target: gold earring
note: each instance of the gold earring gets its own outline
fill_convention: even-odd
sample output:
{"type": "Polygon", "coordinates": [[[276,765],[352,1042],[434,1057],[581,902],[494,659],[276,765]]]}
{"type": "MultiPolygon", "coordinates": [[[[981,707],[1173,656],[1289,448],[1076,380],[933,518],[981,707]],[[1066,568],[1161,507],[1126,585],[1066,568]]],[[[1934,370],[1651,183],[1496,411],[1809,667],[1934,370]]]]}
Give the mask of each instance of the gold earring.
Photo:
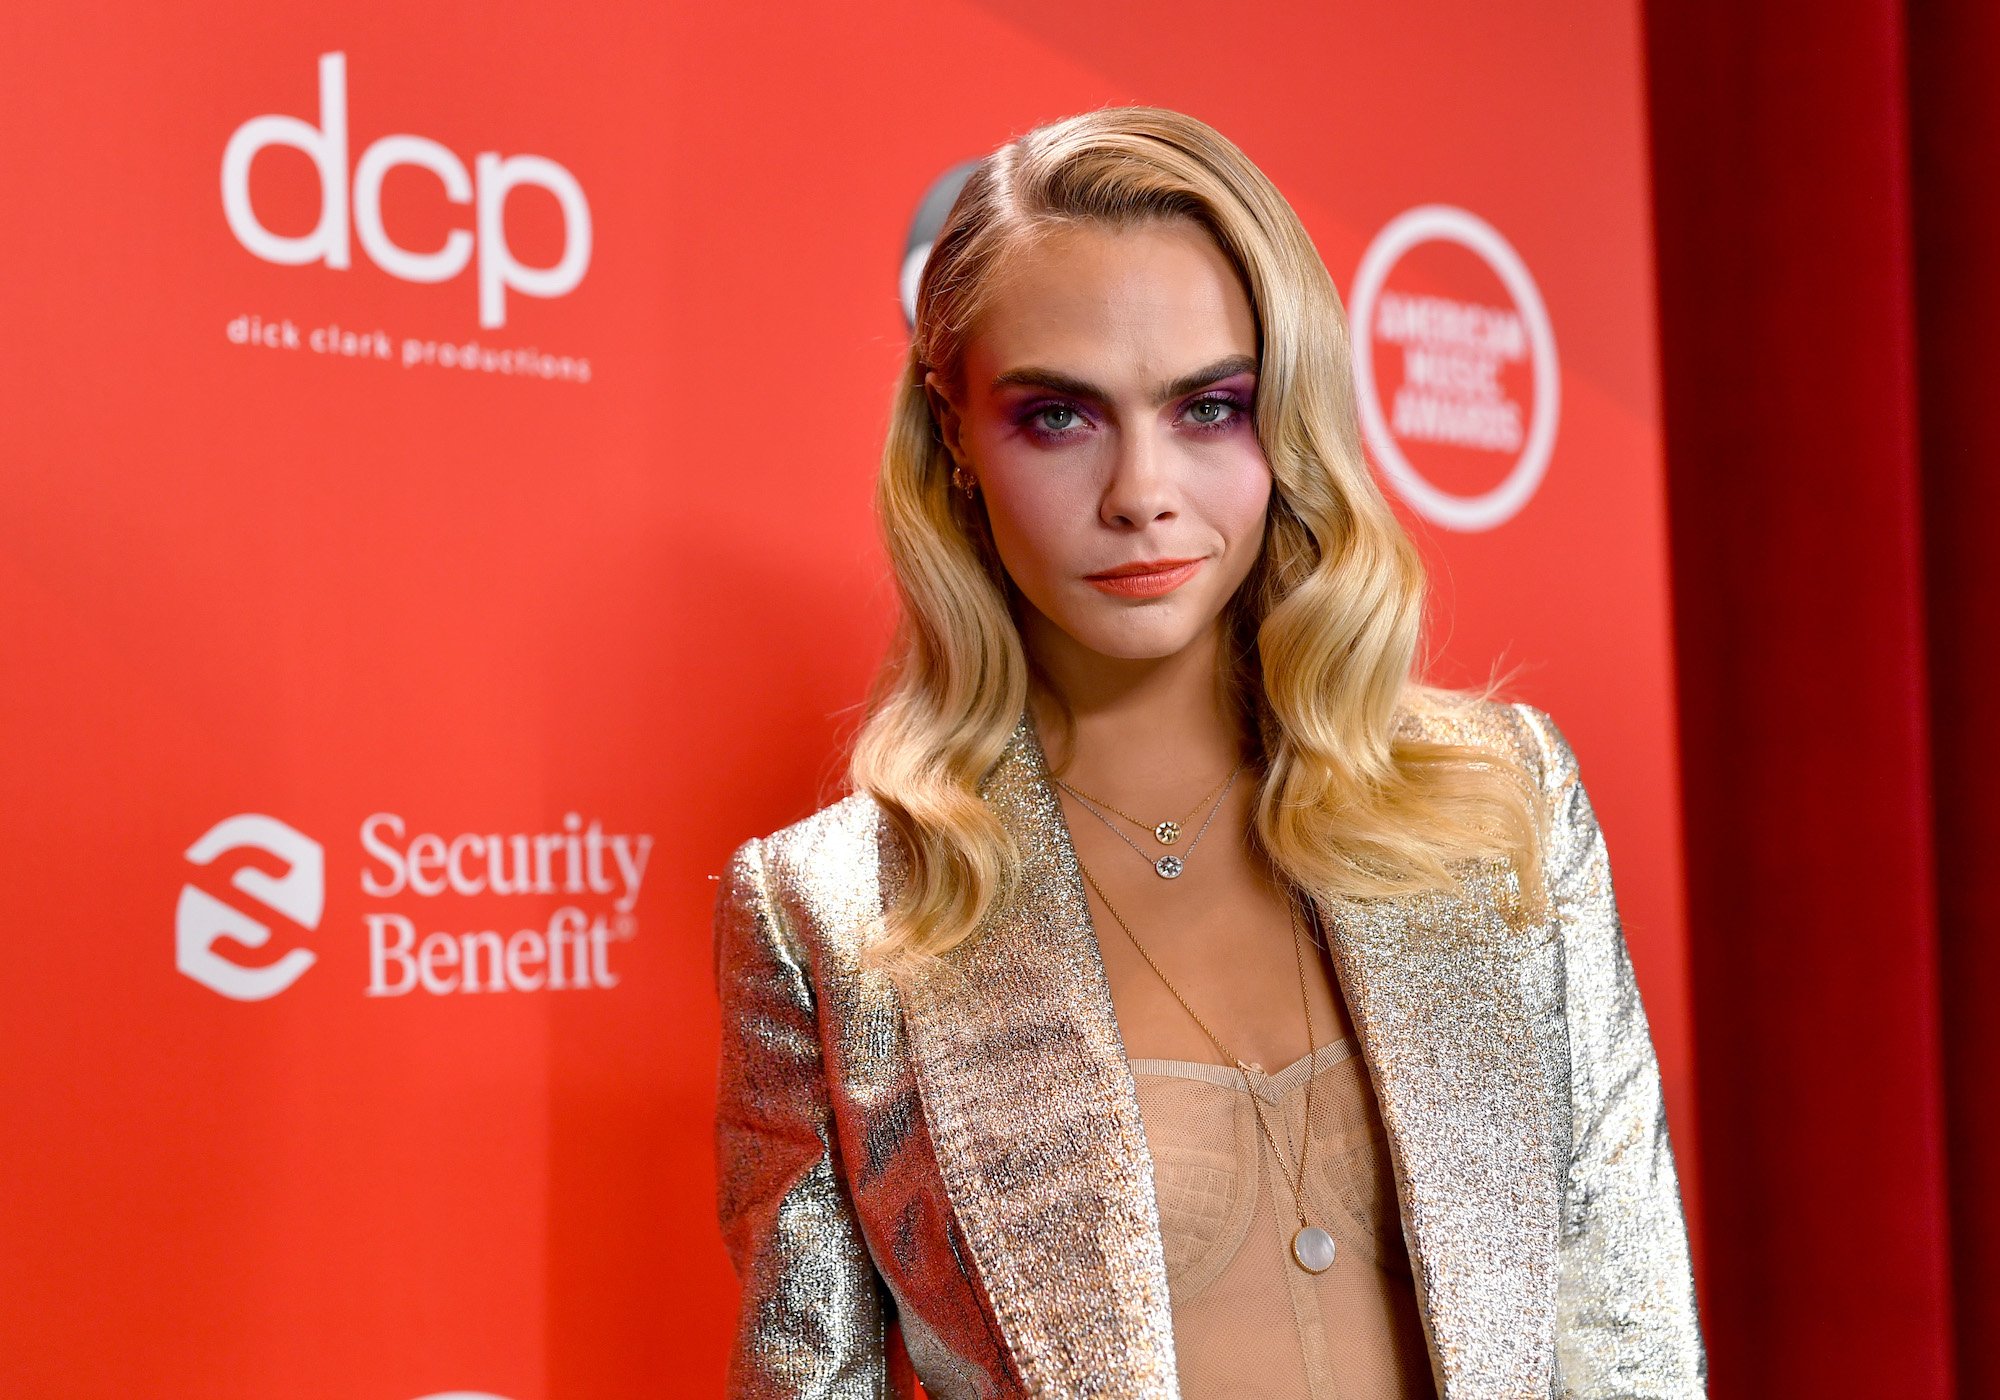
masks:
{"type": "Polygon", "coordinates": [[[953,467],[952,480],[969,501],[974,495],[977,488],[976,479],[962,465],[953,467]]]}

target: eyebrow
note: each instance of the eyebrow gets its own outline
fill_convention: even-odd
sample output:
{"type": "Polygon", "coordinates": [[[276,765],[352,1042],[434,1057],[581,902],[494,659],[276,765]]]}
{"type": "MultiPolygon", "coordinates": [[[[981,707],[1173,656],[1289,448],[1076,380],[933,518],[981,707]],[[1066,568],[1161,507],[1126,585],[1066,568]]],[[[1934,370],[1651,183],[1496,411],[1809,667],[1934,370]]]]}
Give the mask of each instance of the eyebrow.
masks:
{"type": "MultiPolygon", "coordinates": [[[[1050,369],[1029,366],[1003,372],[992,381],[992,389],[996,392],[1011,385],[1023,385],[1043,388],[1075,397],[1104,402],[1111,398],[1108,392],[1080,378],[1050,369]]],[[[1229,376],[1257,370],[1257,361],[1251,356],[1236,353],[1156,388],[1154,402],[1156,406],[1229,376]]]]}

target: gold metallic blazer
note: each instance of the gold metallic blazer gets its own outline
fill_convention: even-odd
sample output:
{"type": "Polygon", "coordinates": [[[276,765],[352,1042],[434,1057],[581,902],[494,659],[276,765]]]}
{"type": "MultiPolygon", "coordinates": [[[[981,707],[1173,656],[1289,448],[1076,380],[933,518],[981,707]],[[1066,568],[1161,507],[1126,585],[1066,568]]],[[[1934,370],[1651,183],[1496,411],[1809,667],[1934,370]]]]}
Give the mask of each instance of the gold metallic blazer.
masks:
{"type": "MultiPolygon", "coordinates": [[[[729,1396],[877,1397],[900,1393],[910,1368],[936,1400],[1006,1396],[1177,1397],[1169,1296],[1147,1141],[1076,859],[1027,713],[981,790],[1025,853],[1024,888],[948,958],[959,973],[907,994],[857,966],[857,940],[897,887],[903,857],[871,796],[857,793],[733,852],[715,909],[715,977],[723,1014],[716,1135],[719,1225],[743,1291],[726,1386],[729,1396]],[[893,1321],[911,1366],[889,1365],[893,1321]]],[[[1493,883],[1387,901],[1318,900],[1337,975],[1389,1137],[1401,1219],[1440,1397],[1702,1397],[1706,1370],[1682,1208],[1653,1049],[1616,909],[1605,847],[1571,749],[1548,715],[1531,705],[1488,702],[1451,737],[1525,749],[1552,813],[1550,917],[1524,934],[1499,921],[1493,883]]]]}

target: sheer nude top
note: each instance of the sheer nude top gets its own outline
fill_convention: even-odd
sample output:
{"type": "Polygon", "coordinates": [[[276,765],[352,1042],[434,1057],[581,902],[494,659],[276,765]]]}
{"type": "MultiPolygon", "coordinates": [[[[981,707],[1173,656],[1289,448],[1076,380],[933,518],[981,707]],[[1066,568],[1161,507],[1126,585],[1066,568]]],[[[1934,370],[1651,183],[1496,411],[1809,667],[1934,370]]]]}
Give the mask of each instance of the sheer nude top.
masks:
{"type": "Polygon", "coordinates": [[[1401,1229],[1387,1144],[1363,1060],[1351,1038],[1340,1038],[1274,1074],[1249,1071],[1282,1163],[1260,1129],[1243,1073],[1220,1064],[1153,1058],[1130,1058],[1151,1154],[1165,1251],[1178,1374],[1186,1400],[1434,1400],[1435,1390],[1401,1229]],[[1335,1262],[1317,1276],[1298,1266],[1290,1251],[1299,1218],[1292,1202],[1309,1064],[1313,1067],[1312,1137],[1304,1191],[1307,1221],[1327,1229],[1336,1242],[1335,1262]]]}

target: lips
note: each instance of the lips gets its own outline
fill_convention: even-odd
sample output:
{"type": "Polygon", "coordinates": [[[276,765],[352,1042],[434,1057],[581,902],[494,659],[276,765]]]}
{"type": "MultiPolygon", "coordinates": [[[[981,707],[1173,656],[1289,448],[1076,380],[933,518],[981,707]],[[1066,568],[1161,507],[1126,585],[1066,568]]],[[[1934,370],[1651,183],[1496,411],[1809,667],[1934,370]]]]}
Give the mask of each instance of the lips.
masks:
{"type": "Polygon", "coordinates": [[[1199,572],[1206,560],[1199,558],[1182,560],[1139,561],[1086,577],[1086,581],[1103,593],[1133,599],[1158,598],[1171,593],[1199,572]]]}
{"type": "Polygon", "coordinates": [[[1122,578],[1167,572],[1195,562],[1196,558],[1172,558],[1135,562],[1121,565],[1086,576],[1094,580],[1122,578]]]}

